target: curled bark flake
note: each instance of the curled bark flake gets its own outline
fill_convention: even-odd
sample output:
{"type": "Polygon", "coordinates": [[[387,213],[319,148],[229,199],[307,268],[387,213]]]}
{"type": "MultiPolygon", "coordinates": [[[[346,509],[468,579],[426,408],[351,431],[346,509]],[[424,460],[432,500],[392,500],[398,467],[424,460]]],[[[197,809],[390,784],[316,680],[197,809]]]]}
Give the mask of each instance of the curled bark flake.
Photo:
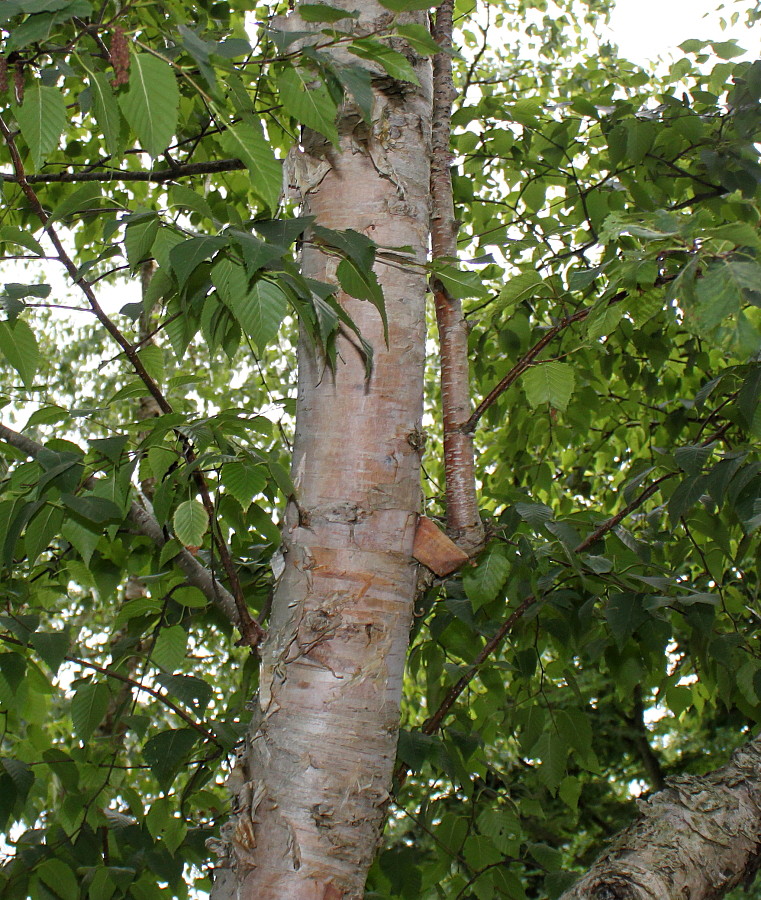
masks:
{"type": "Polygon", "coordinates": [[[111,64],[114,70],[115,76],[112,81],[113,88],[128,83],[129,78],[128,74],[130,61],[129,49],[126,36],[122,28],[118,26],[114,29],[109,50],[111,64]]]}

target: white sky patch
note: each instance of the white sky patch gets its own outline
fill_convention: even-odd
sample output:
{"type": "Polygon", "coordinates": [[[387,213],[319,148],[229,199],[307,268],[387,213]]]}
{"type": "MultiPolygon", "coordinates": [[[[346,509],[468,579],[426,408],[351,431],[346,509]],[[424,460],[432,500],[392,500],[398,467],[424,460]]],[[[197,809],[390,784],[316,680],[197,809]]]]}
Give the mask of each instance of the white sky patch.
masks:
{"type": "Polygon", "coordinates": [[[758,57],[760,48],[759,31],[744,27],[745,13],[750,4],[745,0],[723,3],[723,9],[719,10],[717,0],[618,0],[611,16],[611,34],[613,42],[618,44],[622,56],[645,67],[659,59],[679,58],[683,55],[677,46],[687,39],[716,40],[736,39],[739,45],[758,57]],[[737,24],[730,24],[733,12],[739,12],[737,24]],[[722,31],[721,19],[727,22],[728,27],[722,31]]]}

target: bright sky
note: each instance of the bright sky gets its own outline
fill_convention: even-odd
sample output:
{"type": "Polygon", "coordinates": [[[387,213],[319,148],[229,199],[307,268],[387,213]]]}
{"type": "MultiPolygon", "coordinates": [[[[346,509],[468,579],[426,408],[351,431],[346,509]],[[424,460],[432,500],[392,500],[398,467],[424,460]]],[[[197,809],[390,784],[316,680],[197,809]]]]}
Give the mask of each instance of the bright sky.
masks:
{"type": "Polygon", "coordinates": [[[677,48],[684,40],[692,38],[720,40],[735,38],[741,46],[757,56],[761,47],[761,28],[750,30],[744,27],[744,11],[749,3],[717,0],[617,0],[616,7],[610,19],[614,40],[619,46],[623,56],[644,65],[660,56],[667,56],[670,52],[681,55],[677,48]],[[740,11],[740,22],[722,33],[719,20],[723,17],[729,20],[734,9],[740,11]],[[723,4],[724,8],[720,13],[717,8],[723,4]]]}

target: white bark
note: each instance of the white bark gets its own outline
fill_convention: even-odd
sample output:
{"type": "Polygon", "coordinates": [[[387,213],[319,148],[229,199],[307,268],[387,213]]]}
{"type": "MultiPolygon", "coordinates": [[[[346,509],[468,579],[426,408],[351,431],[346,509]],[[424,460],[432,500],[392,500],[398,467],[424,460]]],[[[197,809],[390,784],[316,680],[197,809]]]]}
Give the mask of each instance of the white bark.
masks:
{"type": "MultiPolygon", "coordinates": [[[[222,858],[215,885],[214,900],[321,900],[362,897],[367,870],[374,857],[388,799],[399,724],[402,678],[416,583],[412,547],[420,506],[419,432],[422,414],[426,281],[423,269],[375,265],[383,289],[390,331],[386,347],[380,315],[368,302],[339,297],[376,354],[370,379],[352,341],[341,338],[335,374],[304,340],[299,347],[299,389],[293,471],[297,495],[288,507],[284,532],[285,570],[276,589],[268,637],[262,646],[260,687],[251,731],[231,781],[235,815],[223,831],[222,858]]],[[[410,56],[422,86],[378,79],[371,128],[347,105],[339,122],[340,152],[311,132],[302,138],[303,212],[317,217],[317,224],[334,229],[355,229],[382,245],[412,247],[418,263],[425,261],[428,246],[430,137],[430,61],[410,56]]],[[[304,275],[333,282],[336,262],[313,247],[304,250],[304,275]]],[[[359,28],[371,31],[390,20],[390,13],[372,0],[346,4],[361,11],[359,28]]],[[[407,20],[425,22],[424,14],[412,14],[407,20]]]]}
{"type": "Polygon", "coordinates": [[[681,776],[667,780],[667,787],[640,804],[640,817],[616,838],[592,867],[560,900],[717,900],[734,887],[752,880],[761,862],[761,737],[736,750],[729,765],[705,776],[681,776]]]}

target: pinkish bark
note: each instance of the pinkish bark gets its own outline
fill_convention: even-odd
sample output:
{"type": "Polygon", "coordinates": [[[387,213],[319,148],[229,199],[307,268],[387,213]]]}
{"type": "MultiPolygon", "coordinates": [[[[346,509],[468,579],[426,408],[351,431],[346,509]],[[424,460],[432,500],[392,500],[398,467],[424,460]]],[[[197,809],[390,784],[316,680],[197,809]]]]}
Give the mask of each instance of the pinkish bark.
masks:
{"type": "MultiPolygon", "coordinates": [[[[260,687],[250,734],[231,780],[235,814],[222,835],[227,839],[213,894],[215,900],[319,900],[362,897],[365,879],[376,850],[388,800],[399,725],[402,678],[418,571],[411,552],[421,503],[419,433],[422,416],[426,280],[423,268],[379,264],[375,268],[383,288],[388,319],[388,347],[378,311],[368,302],[339,297],[375,352],[371,378],[351,339],[341,338],[335,373],[305,339],[299,346],[299,386],[292,475],[297,494],[288,505],[284,530],[285,570],[276,589],[268,637],[262,646],[260,687]]],[[[347,106],[339,123],[340,151],[310,132],[302,139],[301,177],[302,211],[329,229],[355,229],[382,245],[411,247],[417,263],[425,263],[429,228],[430,60],[412,57],[421,86],[379,80],[371,128],[347,106]]],[[[306,276],[334,282],[335,261],[312,246],[303,251],[303,271],[306,276]]],[[[390,13],[371,0],[349,5],[361,9],[360,27],[371,30],[389,19],[390,13]]],[[[409,14],[407,20],[425,22],[423,14],[409,14]]]]}

